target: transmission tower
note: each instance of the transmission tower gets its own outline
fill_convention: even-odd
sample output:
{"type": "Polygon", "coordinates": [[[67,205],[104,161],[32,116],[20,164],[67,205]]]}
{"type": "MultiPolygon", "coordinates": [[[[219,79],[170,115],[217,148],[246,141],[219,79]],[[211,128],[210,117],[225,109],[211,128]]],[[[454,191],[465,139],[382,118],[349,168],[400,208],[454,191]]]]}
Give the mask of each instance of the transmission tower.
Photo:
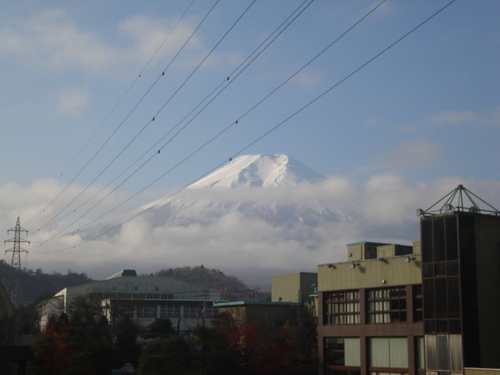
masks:
{"type": "Polygon", "coordinates": [[[8,230],[7,233],[14,232],[14,238],[10,239],[4,241],[4,244],[8,242],[13,243],[13,247],[5,251],[5,253],[12,252],[11,268],[10,271],[11,274],[8,280],[8,289],[12,288],[11,289],[11,296],[12,302],[16,303],[19,297],[22,293],[21,282],[20,278],[21,264],[21,253],[28,253],[28,251],[21,248],[21,243],[28,243],[30,242],[20,237],[22,232],[28,233],[28,231],[21,228],[20,224],[20,220],[18,216],[16,224],[14,228],[8,230]]]}

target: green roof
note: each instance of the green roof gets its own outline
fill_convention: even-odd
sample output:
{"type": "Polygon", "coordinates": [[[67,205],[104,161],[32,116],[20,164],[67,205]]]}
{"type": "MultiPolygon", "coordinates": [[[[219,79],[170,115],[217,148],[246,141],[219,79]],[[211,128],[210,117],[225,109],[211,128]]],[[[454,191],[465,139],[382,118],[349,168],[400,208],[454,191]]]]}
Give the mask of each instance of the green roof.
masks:
{"type": "Polygon", "coordinates": [[[107,280],[115,278],[124,277],[137,277],[137,274],[135,270],[123,270],[107,278],[107,280]]]}

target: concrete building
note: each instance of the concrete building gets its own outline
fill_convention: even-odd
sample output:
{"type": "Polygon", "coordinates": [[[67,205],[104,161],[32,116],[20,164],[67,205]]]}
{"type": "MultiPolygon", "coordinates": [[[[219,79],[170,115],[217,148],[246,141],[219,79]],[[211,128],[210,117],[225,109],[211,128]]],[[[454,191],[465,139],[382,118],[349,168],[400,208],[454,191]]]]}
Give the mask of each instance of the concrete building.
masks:
{"type": "Polygon", "coordinates": [[[127,315],[143,327],[147,327],[157,318],[168,318],[172,321],[172,325],[180,331],[188,331],[198,324],[204,321],[208,324],[217,310],[213,305],[213,301],[220,299],[220,293],[215,291],[203,290],[199,287],[176,279],[165,277],[138,277],[135,270],[124,270],[104,280],[78,286],[66,288],[57,293],[51,298],[37,305],[40,315],[40,327],[44,329],[50,318],[68,311],[73,300],[80,296],[88,296],[98,299],[112,324],[114,319],[127,315]]]}
{"type": "Polygon", "coordinates": [[[293,273],[277,275],[272,276],[272,281],[271,298],[272,302],[294,302],[307,303],[311,302],[310,294],[317,290],[317,273],[297,272],[299,273],[293,273]]]}
{"type": "Polygon", "coordinates": [[[260,331],[265,332],[281,326],[287,321],[293,321],[296,317],[298,312],[299,306],[306,304],[311,304],[314,300],[309,296],[316,291],[317,277],[316,273],[299,272],[272,276],[271,298],[271,302],[257,301],[234,301],[230,302],[224,301],[215,303],[214,306],[218,308],[221,313],[225,312],[230,314],[238,323],[254,323],[260,331]]]}
{"type": "Polygon", "coordinates": [[[253,323],[260,332],[266,332],[282,326],[287,320],[291,320],[295,317],[299,303],[297,302],[270,302],[248,301],[234,301],[232,302],[217,302],[213,305],[219,309],[219,313],[229,313],[235,321],[241,324],[253,323]]]}
{"type": "Polygon", "coordinates": [[[427,210],[416,210],[420,218],[421,241],[414,243],[412,247],[368,242],[348,244],[347,255],[348,262],[318,265],[318,327],[320,374],[361,375],[374,374],[410,374],[425,373],[429,375],[464,374],[496,372],[485,368],[500,368],[500,324],[497,317],[500,310],[500,295],[496,292],[500,286],[500,212],[483,201],[487,208],[480,208],[474,201],[479,198],[461,186],[454,190],[427,210]],[[467,197],[471,203],[465,204],[467,197]]]}
{"type": "Polygon", "coordinates": [[[347,245],[347,257],[351,261],[340,263],[332,263],[318,266],[318,346],[321,374],[338,374],[397,373],[416,374],[419,369],[424,369],[423,352],[424,333],[423,326],[421,280],[421,257],[419,251],[419,243],[415,243],[413,247],[367,242],[359,242],[347,245]],[[403,255],[396,255],[396,249],[404,248],[403,255]]]}

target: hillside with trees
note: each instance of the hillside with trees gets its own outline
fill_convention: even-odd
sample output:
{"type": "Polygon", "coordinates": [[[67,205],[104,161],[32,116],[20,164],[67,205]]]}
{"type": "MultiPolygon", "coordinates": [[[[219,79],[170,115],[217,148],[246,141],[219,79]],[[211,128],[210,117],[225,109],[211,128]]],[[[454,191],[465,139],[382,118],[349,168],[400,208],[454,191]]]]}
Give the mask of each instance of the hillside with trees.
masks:
{"type": "Polygon", "coordinates": [[[44,273],[41,269],[34,270],[28,269],[18,270],[12,267],[4,261],[0,259],[0,281],[9,294],[14,280],[19,280],[22,287],[22,293],[19,303],[29,304],[41,300],[42,298],[50,296],[67,287],[80,285],[92,282],[93,280],[87,277],[86,273],[77,273],[70,270],[65,274],[55,272],[51,274],[44,273]]]}
{"type": "MultiPolygon", "coordinates": [[[[39,301],[56,293],[65,288],[85,284],[94,281],[84,273],[77,273],[70,270],[65,274],[55,272],[50,274],[43,272],[40,268],[34,271],[30,269],[17,270],[8,265],[4,260],[0,260],[0,281],[9,294],[12,288],[13,280],[19,280],[21,284],[23,292],[19,301],[24,304],[28,304],[39,301]]],[[[142,277],[169,277],[191,283],[205,289],[218,290],[226,300],[243,299],[258,299],[266,298],[266,295],[249,289],[244,283],[235,276],[225,275],[222,271],[214,269],[209,269],[202,266],[173,268],[161,270],[151,275],[142,275],[142,277]]]]}
{"type": "Polygon", "coordinates": [[[225,275],[221,270],[205,268],[202,264],[201,266],[164,269],[155,273],[154,276],[163,277],[170,277],[190,283],[201,287],[205,289],[217,290],[221,292],[222,299],[227,300],[262,300],[268,298],[268,294],[255,290],[251,289],[235,276],[225,275]]]}

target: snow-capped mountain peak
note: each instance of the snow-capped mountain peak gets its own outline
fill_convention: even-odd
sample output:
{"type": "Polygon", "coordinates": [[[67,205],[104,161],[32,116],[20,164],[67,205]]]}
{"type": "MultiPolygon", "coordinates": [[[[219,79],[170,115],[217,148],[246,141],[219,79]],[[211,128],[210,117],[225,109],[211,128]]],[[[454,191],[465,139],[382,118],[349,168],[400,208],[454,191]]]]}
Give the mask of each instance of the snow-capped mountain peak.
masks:
{"type": "Polygon", "coordinates": [[[245,155],[237,158],[231,161],[225,166],[198,181],[190,186],[191,189],[197,189],[211,187],[221,187],[232,188],[240,186],[262,187],[281,186],[294,186],[300,182],[315,182],[324,178],[323,176],[299,162],[283,154],[277,154],[273,155],[265,154],[257,155],[245,155]]]}

